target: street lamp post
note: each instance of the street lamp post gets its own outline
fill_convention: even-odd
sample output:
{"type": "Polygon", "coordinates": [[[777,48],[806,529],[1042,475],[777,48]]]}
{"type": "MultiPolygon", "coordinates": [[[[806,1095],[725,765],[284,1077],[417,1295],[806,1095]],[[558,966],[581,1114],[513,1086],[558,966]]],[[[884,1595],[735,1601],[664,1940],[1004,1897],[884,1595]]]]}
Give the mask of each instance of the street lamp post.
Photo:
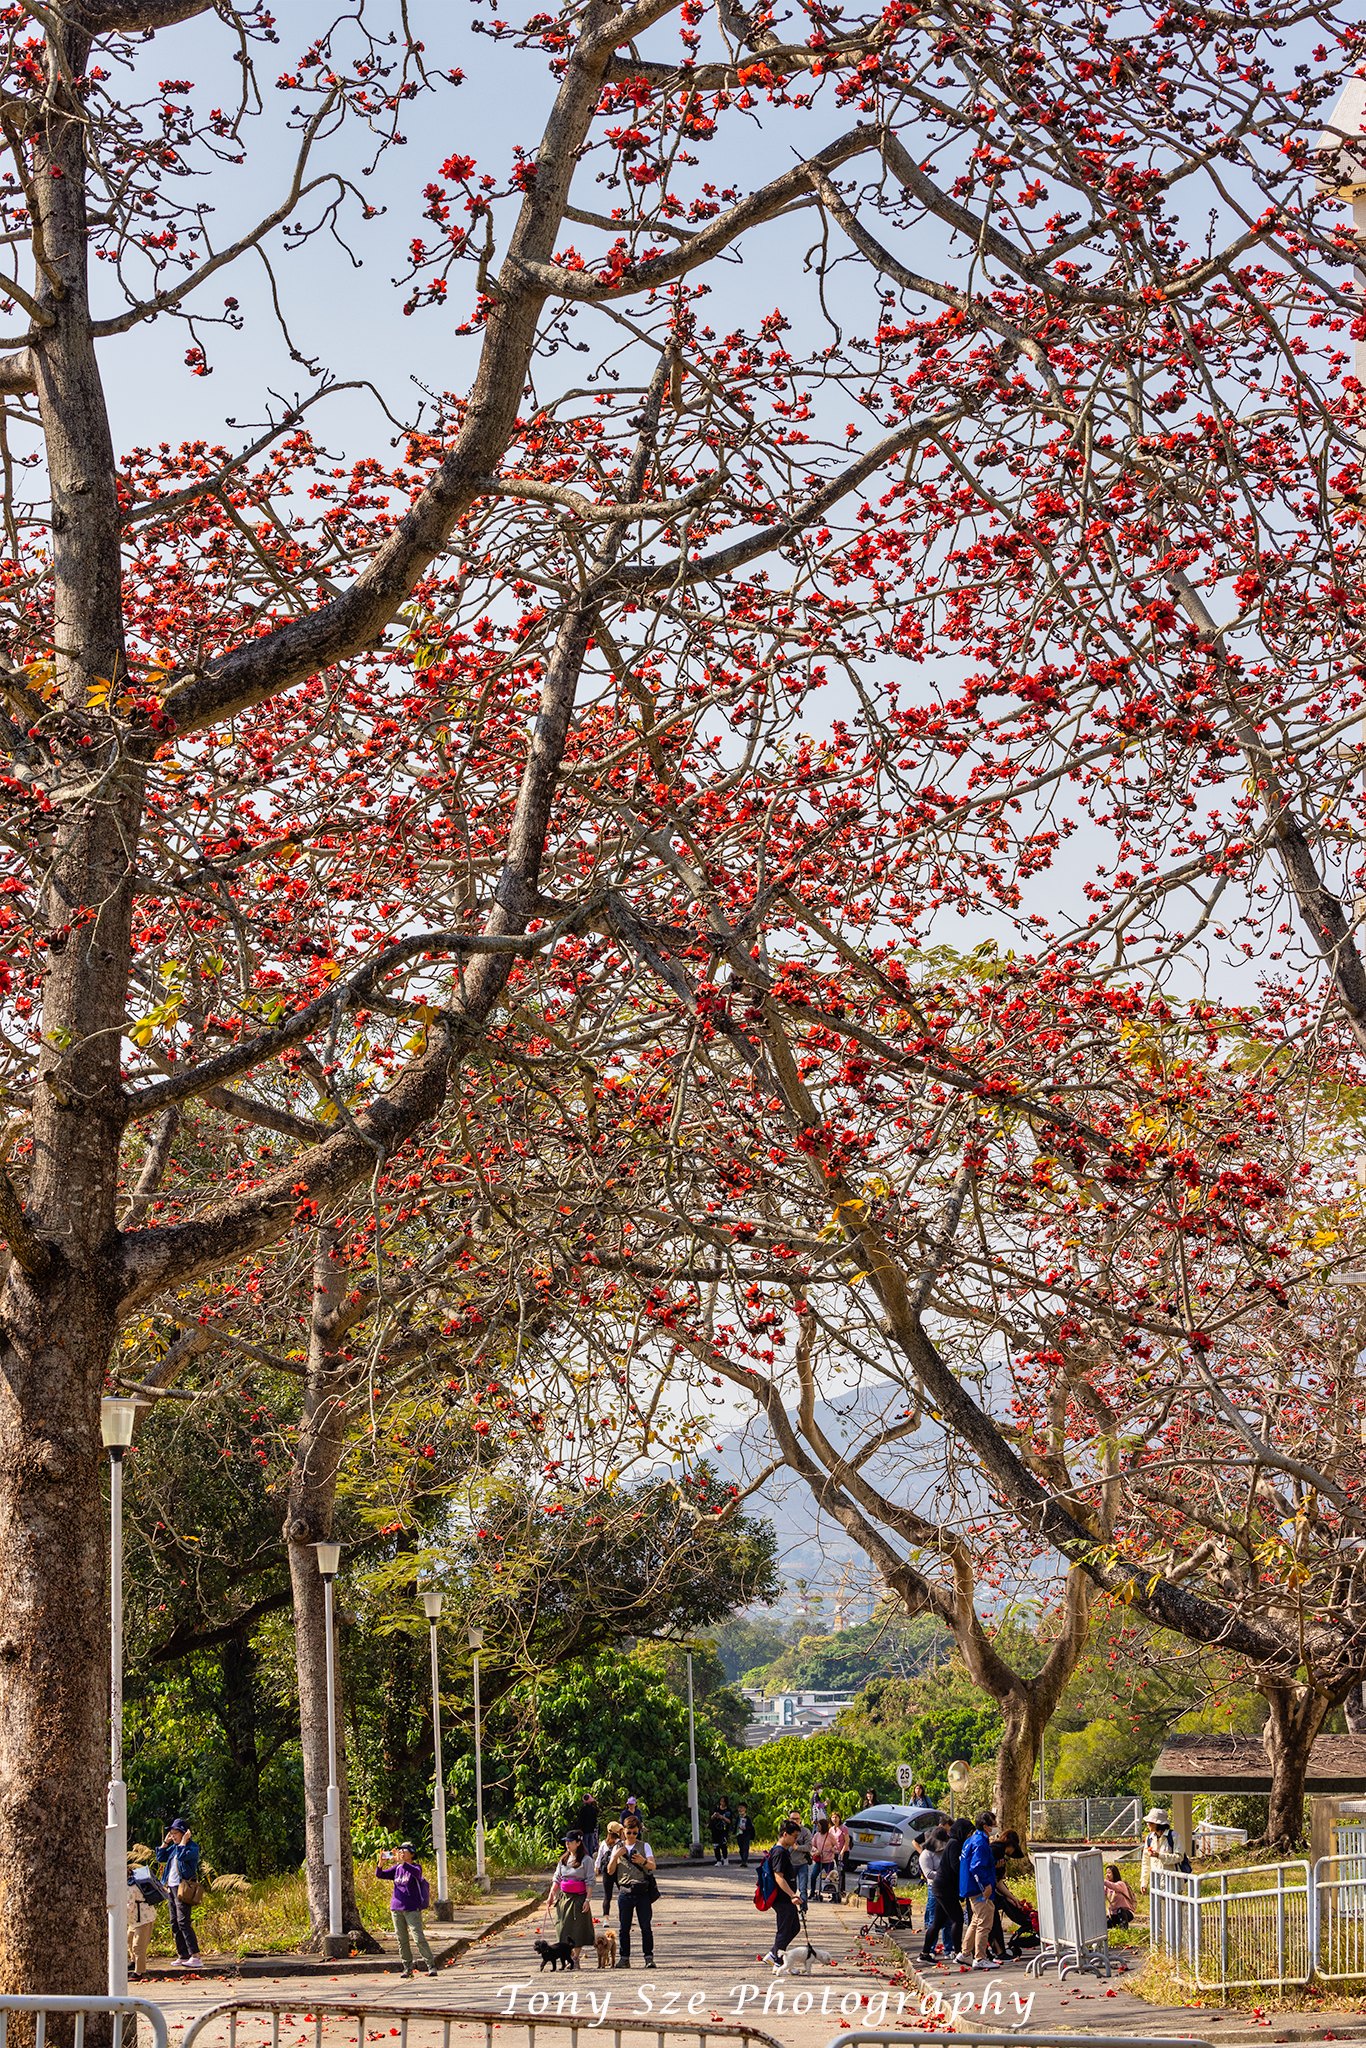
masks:
{"type": "Polygon", "coordinates": [[[686,1653],[689,1757],[688,1790],[691,1835],[690,1854],[693,1858],[701,1858],[702,1852],[696,1755],[693,1668],[693,1654],[690,1648],[686,1653]]]}
{"type": "Polygon", "coordinates": [[[471,1627],[468,1631],[468,1642],[473,1655],[472,1661],[475,1771],[475,1850],[476,1880],[482,1890],[489,1891],[490,1884],[486,1869],[482,1769],[480,1670],[479,1654],[484,1642],[484,1632],[471,1627]]]}
{"type": "Polygon", "coordinates": [[[444,1598],[440,1591],[429,1591],[422,1594],[424,1608],[429,1621],[434,1752],[434,1774],[432,1827],[437,1879],[435,1918],[442,1922],[450,1921],[454,1915],[449,1896],[445,1791],[441,1733],[438,1625],[444,1598]]]}
{"type": "Polygon", "coordinates": [[[337,1763],[337,1727],[333,1584],[340,1562],[340,1544],[319,1541],[313,1545],[324,1588],[328,1778],[324,1834],[324,1856],[328,1877],[328,1924],[329,1952],[336,1952],[342,1940],[342,1906],[340,1800],[337,1763]]]}
{"type": "Polygon", "coordinates": [[[132,1398],[110,1397],[101,1400],[101,1435],[110,1463],[110,1768],[107,1798],[105,1849],[108,1928],[107,1961],[108,1992],[111,1997],[128,1996],[128,1955],[127,1790],[123,1775],[123,1457],[132,1440],[137,1403],[132,1398]]]}

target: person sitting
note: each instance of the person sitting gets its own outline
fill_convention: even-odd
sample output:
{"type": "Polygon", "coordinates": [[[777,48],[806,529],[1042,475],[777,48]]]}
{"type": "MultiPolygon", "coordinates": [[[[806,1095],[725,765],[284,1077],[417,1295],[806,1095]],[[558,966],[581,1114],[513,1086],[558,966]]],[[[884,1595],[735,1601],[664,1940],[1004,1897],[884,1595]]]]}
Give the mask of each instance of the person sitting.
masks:
{"type": "Polygon", "coordinates": [[[1105,1866],[1104,1880],[1107,1908],[1107,1927],[1127,1928],[1134,1920],[1136,1912],[1136,1903],[1131,1887],[1123,1877],[1119,1865],[1112,1863],[1105,1866]]]}

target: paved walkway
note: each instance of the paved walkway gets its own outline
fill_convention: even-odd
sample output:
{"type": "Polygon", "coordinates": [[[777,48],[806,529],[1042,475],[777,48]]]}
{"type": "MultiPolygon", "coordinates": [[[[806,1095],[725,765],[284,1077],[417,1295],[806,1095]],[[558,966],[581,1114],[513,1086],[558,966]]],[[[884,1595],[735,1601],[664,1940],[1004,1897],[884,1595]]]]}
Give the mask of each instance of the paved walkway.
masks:
{"type": "MultiPolygon", "coordinates": [[[[236,2048],[504,2048],[589,2048],[599,2030],[620,2048],[641,2048],[642,2033],[658,2048],[670,2048],[659,2022],[688,2029],[683,2048],[704,2048],[699,2029],[745,2027],[788,2048],[823,2048],[849,2029],[878,2026],[939,2031],[1201,2038],[1219,2044],[1366,2037],[1362,2014],[1250,2015],[1203,2007],[1157,2008],[1132,1996],[1122,1979],[1030,1977],[1021,1962],[989,1974],[942,1967],[921,1973],[909,1954],[870,1935],[858,1906],[813,1908],[808,1919],[812,1941],[823,1957],[804,1974],[777,1973],[759,1960],[774,1924],[752,1908],[754,1871],[705,1865],[663,1870],[655,1921],[655,1968],[605,1973],[589,1965],[578,1973],[542,1971],[532,1945],[538,1930],[539,1904],[443,1966],[435,1979],[400,1980],[391,1964],[322,1969],[305,1979],[296,1975],[160,1980],[144,1988],[166,2010],[175,2044],[195,2017],[228,1999],[279,2002],[278,2036],[264,2012],[239,2021],[236,2048]],[[454,2005],[502,2020],[495,2037],[481,2025],[453,2029],[447,2042],[429,2013],[454,2005]],[[556,2017],[578,2024],[576,2041],[565,2029],[529,2034],[518,2022],[556,2017]],[[363,2010],[366,2019],[317,2023],[321,2005],[363,2010]]],[[[198,2040],[195,2048],[228,2048],[227,2022],[219,2018],[198,2040]]],[[[511,1900],[490,1901],[506,1918],[511,1900]]]]}
{"type": "MultiPolygon", "coordinates": [[[[435,1979],[400,1980],[391,1968],[320,1971],[306,1979],[215,1976],[154,1981],[143,1988],[167,2012],[175,2042],[193,2018],[229,1998],[286,2000],[290,2023],[280,2025],[280,2048],[314,2048],[317,2004],[373,2007],[376,2001],[402,2009],[411,2048],[439,2040],[434,2028],[420,2025],[425,2010],[456,2004],[512,2020],[561,2014],[581,2022],[579,2048],[589,2048],[592,2026],[610,2033],[616,2025],[648,2028],[653,2039],[661,2020],[688,2024],[691,2048],[701,2027],[745,2024],[791,2048],[823,2048],[839,2033],[862,2025],[922,2026],[920,1991],[908,1982],[897,1952],[867,1936],[865,1916],[854,1906],[813,1908],[809,1920],[812,1941],[824,1957],[808,1974],[778,1974],[758,1959],[772,1937],[773,1920],[753,1907],[754,1870],[733,1865],[664,1869],[655,1914],[655,1969],[605,1972],[590,1965],[577,1973],[543,1971],[532,1947],[540,1909],[442,1968],[435,1979]]],[[[364,2030],[368,2043],[400,2034],[402,2022],[372,2014],[364,2030]]],[[[239,2048],[271,2041],[269,2022],[238,2023],[239,2048]]],[[[227,2026],[219,2020],[200,2039],[204,2048],[226,2048],[227,2026]]],[[[321,2048],[357,2042],[354,2021],[346,2034],[329,2026],[321,2048]]],[[[538,2037],[537,2048],[564,2048],[565,2034],[538,2037]]]]}

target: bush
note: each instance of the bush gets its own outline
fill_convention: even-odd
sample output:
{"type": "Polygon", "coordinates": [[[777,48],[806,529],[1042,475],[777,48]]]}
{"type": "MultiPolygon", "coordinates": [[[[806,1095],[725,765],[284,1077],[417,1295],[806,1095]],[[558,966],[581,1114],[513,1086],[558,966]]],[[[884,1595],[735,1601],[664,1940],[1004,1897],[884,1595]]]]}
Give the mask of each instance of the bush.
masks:
{"type": "Polygon", "coordinates": [[[812,1788],[822,1785],[828,1804],[847,1815],[863,1805],[862,1792],[870,1789],[878,1800],[895,1797],[895,1780],[885,1764],[870,1747],[835,1735],[781,1737],[756,1749],[732,1752],[732,1776],[739,1789],[737,1796],[747,1802],[759,1833],[770,1836],[786,1811],[809,1812],[812,1788]]]}
{"type": "Polygon", "coordinates": [[[1093,1797],[1140,1791],[1150,1764],[1150,1746],[1143,1734],[1122,1728],[1110,1721],[1093,1721],[1081,1730],[1060,1735],[1056,1760],[1049,1779],[1049,1791],[1056,1797],[1093,1797]]]}

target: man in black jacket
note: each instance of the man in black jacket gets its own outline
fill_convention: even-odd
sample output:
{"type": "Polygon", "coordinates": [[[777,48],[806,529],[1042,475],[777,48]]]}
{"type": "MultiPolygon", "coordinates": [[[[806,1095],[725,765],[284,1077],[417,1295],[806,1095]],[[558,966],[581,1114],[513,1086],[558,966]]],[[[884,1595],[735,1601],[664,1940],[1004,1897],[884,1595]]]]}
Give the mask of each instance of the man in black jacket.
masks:
{"type": "Polygon", "coordinates": [[[769,1852],[769,1863],[777,1889],[774,1938],[770,1951],[763,1959],[777,1965],[782,1963],[786,1949],[795,1938],[800,1928],[796,1869],[792,1853],[800,1823],[794,1816],[783,1823],[778,1840],[769,1852]]]}

